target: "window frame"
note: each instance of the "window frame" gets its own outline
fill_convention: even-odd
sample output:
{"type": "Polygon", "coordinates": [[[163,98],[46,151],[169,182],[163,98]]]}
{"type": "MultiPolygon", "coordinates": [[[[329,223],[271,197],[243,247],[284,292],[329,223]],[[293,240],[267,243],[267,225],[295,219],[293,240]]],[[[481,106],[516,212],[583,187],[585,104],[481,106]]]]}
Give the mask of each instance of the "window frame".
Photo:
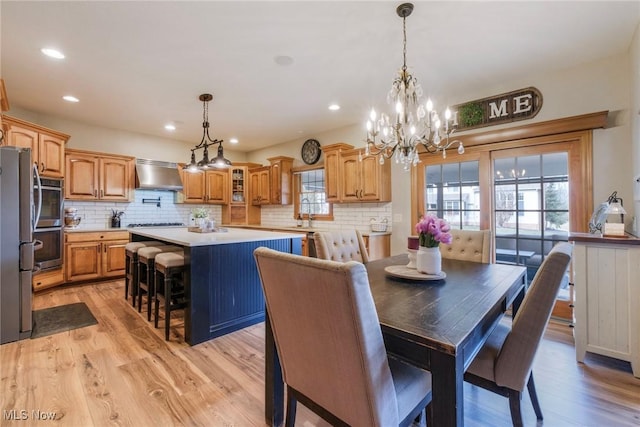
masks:
{"type": "MultiPolygon", "coordinates": [[[[296,167],[292,169],[293,193],[293,218],[297,219],[300,208],[300,201],[301,173],[317,170],[323,170],[325,174],[327,173],[324,165],[315,165],[311,166],[296,167]]],[[[323,221],[334,221],[333,210],[333,203],[327,200],[326,202],[329,206],[329,214],[314,214],[314,220],[323,221]]],[[[308,215],[304,214],[302,216],[303,219],[308,219],[308,215]]],[[[324,179],[325,185],[325,194],[326,196],[326,174],[324,179]]]]}

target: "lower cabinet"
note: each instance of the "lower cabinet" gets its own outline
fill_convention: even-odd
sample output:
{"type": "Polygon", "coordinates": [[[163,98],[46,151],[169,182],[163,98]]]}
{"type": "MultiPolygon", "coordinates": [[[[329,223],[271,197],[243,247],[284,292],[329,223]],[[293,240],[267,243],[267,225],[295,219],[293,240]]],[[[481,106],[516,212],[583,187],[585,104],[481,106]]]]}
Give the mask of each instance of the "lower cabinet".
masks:
{"type": "Polygon", "coordinates": [[[129,241],[129,231],[106,231],[104,232],[69,232],[65,234],[65,264],[66,282],[72,282],[117,277],[122,277],[125,273],[125,246],[129,241]]]}
{"type": "Polygon", "coordinates": [[[634,377],[640,378],[640,314],[638,310],[640,303],[640,288],[637,281],[640,276],[640,240],[631,238],[622,239],[572,236],[570,240],[575,238],[572,265],[573,280],[576,295],[574,335],[577,361],[584,362],[587,351],[630,362],[634,377]]]}
{"type": "Polygon", "coordinates": [[[62,268],[52,270],[48,270],[34,275],[32,281],[33,288],[34,292],[46,289],[60,285],[64,283],[64,269],[62,268]]]}
{"type": "Polygon", "coordinates": [[[369,260],[372,261],[388,257],[390,256],[390,234],[373,234],[369,234],[363,235],[363,239],[366,247],[369,260]]]}

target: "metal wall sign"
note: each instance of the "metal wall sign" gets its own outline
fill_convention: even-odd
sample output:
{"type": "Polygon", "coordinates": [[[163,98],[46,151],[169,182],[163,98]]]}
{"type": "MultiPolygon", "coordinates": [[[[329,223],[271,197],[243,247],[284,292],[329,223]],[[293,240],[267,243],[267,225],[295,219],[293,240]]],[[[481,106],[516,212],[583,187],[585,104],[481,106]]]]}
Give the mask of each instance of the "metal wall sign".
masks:
{"type": "Polygon", "coordinates": [[[535,117],[540,110],[542,106],[543,101],[541,92],[534,87],[529,87],[522,89],[513,91],[495,96],[489,97],[468,102],[451,107],[452,115],[455,125],[457,125],[457,131],[465,130],[512,122],[527,119],[535,117]]]}

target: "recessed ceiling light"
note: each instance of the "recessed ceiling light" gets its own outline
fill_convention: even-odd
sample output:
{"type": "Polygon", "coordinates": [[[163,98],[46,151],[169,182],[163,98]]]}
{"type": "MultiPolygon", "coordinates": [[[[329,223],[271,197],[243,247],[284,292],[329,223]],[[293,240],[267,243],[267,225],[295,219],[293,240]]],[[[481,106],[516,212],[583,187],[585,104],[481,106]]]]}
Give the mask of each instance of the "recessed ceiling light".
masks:
{"type": "Polygon", "coordinates": [[[340,106],[337,104],[332,104],[327,108],[332,111],[336,111],[340,109],[340,106]]]}
{"type": "Polygon", "coordinates": [[[69,95],[62,96],[64,97],[62,98],[66,101],[75,103],[79,102],[79,99],[73,96],[69,95]]]}
{"type": "Polygon", "coordinates": [[[163,127],[168,131],[175,131],[176,129],[175,125],[171,124],[167,124],[163,127]]]}
{"type": "Polygon", "coordinates": [[[274,61],[279,65],[284,66],[288,66],[292,64],[293,62],[293,58],[289,56],[285,55],[278,55],[274,57],[274,61]]]}
{"type": "Polygon", "coordinates": [[[41,51],[43,54],[52,58],[59,59],[64,59],[65,55],[61,52],[55,49],[49,48],[42,48],[41,51]]]}
{"type": "Polygon", "coordinates": [[[237,138],[230,138],[229,141],[232,144],[237,144],[239,142],[237,138]]]}

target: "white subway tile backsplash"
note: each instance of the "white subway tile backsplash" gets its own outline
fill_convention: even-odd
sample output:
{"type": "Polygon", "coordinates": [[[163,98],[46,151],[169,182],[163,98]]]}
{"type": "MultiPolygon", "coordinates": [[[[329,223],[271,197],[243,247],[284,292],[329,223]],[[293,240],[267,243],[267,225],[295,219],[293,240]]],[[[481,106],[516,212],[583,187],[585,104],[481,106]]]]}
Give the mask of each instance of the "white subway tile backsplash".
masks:
{"type": "Polygon", "coordinates": [[[121,220],[121,226],[125,228],[128,224],[139,223],[180,222],[190,226],[190,215],[193,208],[204,207],[210,211],[210,217],[215,218],[217,222],[221,223],[221,207],[216,205],[210,205],[174,204],[174,193],[169,191],[135,190],[135,200],[129,203],[115,202],[91,202],[66,200],[64,203],[65,207],[76,207],[81,218],[81,227],[109,227],[111,223],[112,210],[125,212],[121,220]],[[160,197],[160,208],[155,202],[149,203],[150,199],[156,200],[160,197]],[[148,203],[142,203],[144,198],[148,203]]]}
{"type": "MultiPolygon", "coordinates": [[[[112,210],[125,212],[121,220],[122,227],[135,223],[181,222],[187,225],[191,225],[191,211],[196,208],[203,207],[210,211],[210,215],[219,225],[222,221],[222,210],[220,205],[206,205],[178,204],[174,203],[174,193],[169,191],[135,190],[135,201],[128,203],[90,202],[65,200],[65,207],[76,207],[81,218],[81,227],[110,227],[112,210]],[[160,207],[154,202],[160,197],[160,207]]],[[[386,218],[388,222],[388,231],[391,231],[392,219],[392,203],[350,203],[350,204],[333,204],[334,221],[316,221],[316,227],[334,230],[355,228],[361,231],[369,231],[371,217],[380,220],[386,218]]],[[[293,213],[293,205],[279,206],[272,206],[266,205],[261,207],[261,224],[268,226],[293,227],[296,223],[293,213]]]]}

